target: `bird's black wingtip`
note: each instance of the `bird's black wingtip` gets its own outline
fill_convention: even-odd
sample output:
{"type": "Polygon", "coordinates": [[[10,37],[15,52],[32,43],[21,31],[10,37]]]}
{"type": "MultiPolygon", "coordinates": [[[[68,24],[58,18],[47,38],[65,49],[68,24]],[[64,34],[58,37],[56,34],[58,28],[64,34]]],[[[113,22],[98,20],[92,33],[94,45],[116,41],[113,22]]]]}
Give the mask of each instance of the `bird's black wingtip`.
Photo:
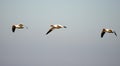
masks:
{"type": "Polygon", "coordinates": [[[64,26],[62,27],[66,28],[68,27],[64,26]]]}

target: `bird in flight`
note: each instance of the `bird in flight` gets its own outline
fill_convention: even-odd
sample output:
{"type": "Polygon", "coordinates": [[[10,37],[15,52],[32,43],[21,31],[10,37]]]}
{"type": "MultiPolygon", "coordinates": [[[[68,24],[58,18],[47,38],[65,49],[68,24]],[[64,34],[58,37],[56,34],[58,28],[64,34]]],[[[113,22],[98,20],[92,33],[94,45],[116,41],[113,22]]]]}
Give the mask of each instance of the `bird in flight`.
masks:
{"type": "MultiPolygon", "coordinates": [[[[16,25],[12,25],[12,32],[15,32],[16,29],[23,29],[25,26],[22,24],[18,24],[16,25]]],[[[26,28],[27,28],[27,27],[26,26],[26,28]]]]}
{"type": "Polygon", "coordinates": [[[106,29],[104,27],[101,33],[101,38],[103,38],[103,37],[106,32],[109,33],[113,33],[117,36],[116,32],[111,29],[106,29]]]}
{"type": "Polygon", "coordinates": [[[68,27],[64,26],[63,26],[59,24],[54,24],[56,25],[50,25],[51,27],[46,34],[47,35],[48,34],[55,29],[66,28],[68,27]]]}

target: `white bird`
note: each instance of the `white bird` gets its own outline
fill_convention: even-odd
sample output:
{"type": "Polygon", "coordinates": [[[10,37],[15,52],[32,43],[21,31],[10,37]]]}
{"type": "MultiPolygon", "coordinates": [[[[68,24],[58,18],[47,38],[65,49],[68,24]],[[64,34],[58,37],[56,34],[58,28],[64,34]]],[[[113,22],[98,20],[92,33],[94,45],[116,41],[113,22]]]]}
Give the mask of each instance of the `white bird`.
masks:
{"type": "Polygon", "coordinates": [[[56,25],[50,25],[51,27],[47,33],[46,32],[46,36],[48,34],[55,29],[66,28],[68,27],[57,24],[54,24],[56,25]]]}
{"type": "Polygon", "coordinates": [[[113,33],[117,36],[116,32],[111,29],[106,29],[104,27],[101,33],[101,38],[103,38],[103,37],[106,32],[109,33],[113,33]]]}
{"type": "MultiPolygon", "coordinates": [[[[12,25],[12,32],[15,32],[16,29],[23,29],[25,26],[22,24],[18,24],[16,25],[12,25]]],[[[26,26],[26,28],[27,28],[27,27],[26,26]]]]}

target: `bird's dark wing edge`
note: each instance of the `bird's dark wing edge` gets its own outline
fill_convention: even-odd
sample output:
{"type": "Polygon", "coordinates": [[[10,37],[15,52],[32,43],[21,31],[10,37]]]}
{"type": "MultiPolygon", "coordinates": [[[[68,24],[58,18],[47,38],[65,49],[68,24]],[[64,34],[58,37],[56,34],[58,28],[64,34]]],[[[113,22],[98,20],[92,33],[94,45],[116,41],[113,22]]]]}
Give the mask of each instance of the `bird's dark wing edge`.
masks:
{"type": "Polygon", "coordinates": [[[103,37],[105,33],[105,32],[102,31],[101,36],[102,39],[103,37]]]}
{"type": "Polygon", "coordinates": [[[117,36],[116,32],[114,31],[113,33],[117,36]]]}
{"type": "Polygon", "coordinates": [[[14,24],[12,27],[12,32],[16,32],[15,31],[16,28],[14,24]]]}
{"type": "Polygon", "coordinates": [[[50,30],[49,28],[49,30],[46,34],[46,35],[50,33],[53,29],[52,27],[50,30]]]}

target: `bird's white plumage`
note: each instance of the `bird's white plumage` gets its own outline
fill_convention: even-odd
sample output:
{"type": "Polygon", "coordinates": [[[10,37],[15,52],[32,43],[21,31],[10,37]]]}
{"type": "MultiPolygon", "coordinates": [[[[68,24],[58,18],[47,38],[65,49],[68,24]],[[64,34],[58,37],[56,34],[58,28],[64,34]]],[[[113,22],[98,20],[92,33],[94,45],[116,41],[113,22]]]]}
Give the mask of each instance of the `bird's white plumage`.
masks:
{"type": "Polygon", "coordinates": [[[66,28],[66,26],[63,26],[59,24],[54,24],[56,25],[50,25],[51,27],[47,33],[46,34],[46,35],[55,29],[66,28]]]}
{"type": "Polygon", "coordinates": [[[15,32],[16,29],[23,29],[24,27],[24,25],[22,24],[16,24],[18,25],[13,25],[12,28],[12,32],[15,32]]]}
{"type": "Polygon", "coordinates": [[[105,29],[106,33],[107,32],[111,29],[105,29]]]}
{"type": "Polygon", "coordinates": [[[101,37],[103,37],[106,32],[109,33],[113,33],[117,36],[116,32],[111,29],[106,29],[104,27],[101,33],[101,37]]]}

